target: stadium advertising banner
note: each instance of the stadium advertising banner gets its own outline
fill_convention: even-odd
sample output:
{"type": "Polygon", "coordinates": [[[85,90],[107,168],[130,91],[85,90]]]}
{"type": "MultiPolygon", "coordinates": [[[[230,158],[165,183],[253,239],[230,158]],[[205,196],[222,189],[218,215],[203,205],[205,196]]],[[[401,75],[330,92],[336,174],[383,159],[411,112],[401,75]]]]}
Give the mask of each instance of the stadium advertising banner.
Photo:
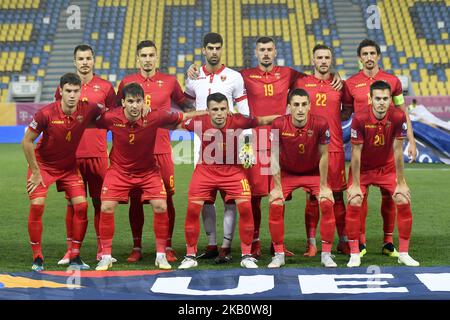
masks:
{"type": "Polygon", "coordinates": [[[413,99],[416,99],[418,105],[424,105],[427,109],[429,111],[435,116],[445,121],[450,121],[450,96],[405,96],[405,101],[406,107],[410,105],[413,99]]]}

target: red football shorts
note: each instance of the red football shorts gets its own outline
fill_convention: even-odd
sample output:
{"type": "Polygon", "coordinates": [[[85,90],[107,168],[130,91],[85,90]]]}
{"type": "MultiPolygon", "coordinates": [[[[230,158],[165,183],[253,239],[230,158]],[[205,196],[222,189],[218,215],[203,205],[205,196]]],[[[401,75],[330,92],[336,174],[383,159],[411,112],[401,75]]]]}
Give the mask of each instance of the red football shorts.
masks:
{"type": "Polygon", "coordinates": [[[260,150],[256,152],[256,164],[252,167],[246,170],[248,180],[251,186],[252,196],[256,197],[260,197],[267,196],[269,192],[270,176],[270,150],[260,150]]]}
{"type": "Polygon", "coordinates": [[[344,191],[347,187],[345,168],[345,154],[342,152],[329,152],[328,165],[328,176],[327,180],[328,184],[332,190],[332,191],[336,192],[340,191],[344,191]]]}
{"type": "Polygon", "coordinates": [[[250,199],[251,197],[250,185],[247,179],[245,171],[241,166],[231,165],[203,165],[199,164],[195,167],[188,192],[188,198],[193,201],[197,200],[214,202],[217,191],[222,191],[226,193],[225,202],[236,199],[250,199]]]}
{"type": "Polygon", "coordinates": [[[172,195],[175,193],[174,172],[174,164],[173,160],[172,155],[171,153],[168,153],[164,154],[155,154],[155,158],[160,170],[160,173],[162,178],[168,195],[172,195]]]}
{"type": "MultiPolygon", "coordinates": [[[[360,183],[361,191],[366,194],[368,186],[373,185],[385,189],[392,195],[394,194],[397,184],[397,178],[396,173],[395,164],[389,164],[389,165],[376,169],[364,171],[360,172],[360,183]]],[[[352,185],[352,173],[350,169],[349,174],[349,185],[352,185]]]]}
{"type": "Polygon", "coordinates": [[[166,192],[158,169],[151,170],[145,173],[137,175],[120,173],[115,169],[110,167],[107,171],[104,181],[102,190],[101,199],[103,201],[118,201],[122,203],[128,203],[128,198],[129,194],[132,189],[137,189],[142,192],[141,196],[141,201],[160,199],[166,199],[166,192]]]}
{"type": "MultiPolygon", "coordinates": [[[[281,182],[282,186],[283,196],[286,200],[290,200],[292,197],[292,192],[299,188],[301,188],[312,195],[319,195],[320,191],[320,175],[306,176],[289,173],[282,170],[281,173],[281,182]]],[[[271,179],[271,188],[273,189],[274,186],[273,179],[271,179]]]]}
{"type": "Polygon", "coordinates": [[[100,198],[103,182],[106,172],[108,168],[108,158],[102,157],[93,157],[91,158],[77,158],[77,164],[86,187],[89,189],[89,194],[91,198],[100,198]]]}
{"type": "MultiPolygon", "coordinates": [[[[80,173],[76,167],[71,170],[64,171],[58,170],[53,171],[42,169],[41,167],[40,171],[43,181],[46,186],[45,188],[41,183],[32,194],[29,194],[29,198],[33,199],[41,197],[46,197],[49,188],[52,183],[56,182],[57,191],[60,192],[65,191],[65,195],[66,199],[69,199],[80,196],[86,196],[84,184],[80,173]]],[[[32,172],[28,167],[27,177],[27,181],[31,176],[32,172]]]]}

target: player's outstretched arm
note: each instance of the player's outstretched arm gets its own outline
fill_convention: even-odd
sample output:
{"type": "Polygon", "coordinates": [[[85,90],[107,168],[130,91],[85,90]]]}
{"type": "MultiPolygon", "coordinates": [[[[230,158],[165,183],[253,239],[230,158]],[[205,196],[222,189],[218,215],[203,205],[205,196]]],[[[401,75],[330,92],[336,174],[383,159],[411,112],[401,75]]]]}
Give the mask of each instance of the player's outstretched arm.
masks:
{"type": "Polygon", "coordinates": [[[352,178],[353,180],[347,191],[347,198],[349,202],[353,199],[357,197],[361,197],[361,203],[363,196],[360,186],[360,175],[361,153],[363,144],[352,144],[351,166],[352,174],[352,178]]]}
{"type": "Polygon", "coordinates": [[[27,192],[32,193],[41,183],[44,185],[37,160],[35,155],[35,151],[34,142],[40,134],[32,130],[28,129],[25,133],[24,137],[22,141],[22,145],[24,152],[25,156],[32,174],[27,182],[27,192]]]}
{"type": "Polygon", "coordinates": [[[281,116],[279,115],[269,115],[271,116],[256,117],[258,122],[258,125],[261,126],[273,124],[271,123],[277,118],[281,116]]]}
{"type": "Polygon", "coordinates": [[[196,111],[188,112],[181,113],[183,118],[182,118],[181,122],[175,125],[165,126],[164,127],[164,128],[172,130],[185,130],[185,128],[183,126],[183,122],[187,120],[191,119],[195,117],[200,116],[207,114],[208,114],[208,111],[204,110],[200,111],[196,111]]]}

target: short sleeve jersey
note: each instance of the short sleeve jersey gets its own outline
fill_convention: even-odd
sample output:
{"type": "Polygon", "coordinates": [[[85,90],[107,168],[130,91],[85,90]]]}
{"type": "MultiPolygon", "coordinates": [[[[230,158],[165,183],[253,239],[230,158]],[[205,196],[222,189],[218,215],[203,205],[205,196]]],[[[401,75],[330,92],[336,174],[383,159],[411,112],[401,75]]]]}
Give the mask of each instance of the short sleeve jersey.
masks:
{"type": "Polygon", "coordinates": [[[248,108],[246,91],[244,85],[244,81],[240,73],[225,66],[224,65],[214,73],[207,72],[205,65],[200,68],[200,74],[197,80],[186,79],[185,95],[195,101],[196,110],[207,110],[207,96],[212,93],[220,92],[226,96],[230,110],[233,110],[234,101],[236,102],[238,107],[238,112],[245,115],[248,115],[248,108]]]}
{"type": "Polygon", "coordinates": [[[145,117],[131,123],[127,118],[124,112],[124,108],[118,108],[113,111],[104,114],[96,123],[98,127],[107,129],[112,132],[113,140],[113,146],[111,150],[110,157],[111,167],[125,174],[132,174],[137,175],[142,174],[156,167],[155,157],[152,156],[159,127],[173,125],[180,123],[183,118],[183,114],[176,112],[158,111],[152,111],[145,117]]]}
{"type": "Polygon", "coordinates": [[[309,114],[305,127],[297,128],[292,122],[292,115],[287,115],[275,119],[272,124],[272,139],[274,144],[278,139],[279,147],[279,159],[281,170],[295,174],[308,175],[315,175],[319,174],[319,164],[320,160],[319,147],[320,144],[329,144],[330,138],[329,127],[325,118],[309,114]]]}
{"type": "Polygon", "coordinates": [[[258,123],[256,118],[244,116],[240,114],[235,114],[233,115],[228,115],[225,126],[222,128],[215,128],[212,123],[209,115],[197,116],[182,123],[182,127],[187,130],[193,132],[198,135],[201,140],[202,144],[200,151],[199,164],[206,165],[222,165],[226,164],[230,165],[234,165],[238,164],[238,153],[237,149],[238,145],[238,138],[242,130],[256,127],[258,123]]]}
{"type": "MultiPolygon", "coordinates": [[[[96,104],[101,104],[110,109],[116,108],[116,96],[114,88],[110,82],[99,77],[94,74],[93,78],[87,83],[81,85],[81,92],[80,101],[96,104]]],[[[76,153],[77,158],[103,157],[107,158],[107,147],[106,130],[103,130],[95,128],[87,128],[84,133],[81,140],[76,153]]],[[[55,100],[61,100],[61,96],[59,86],[55,93],[55,100]]]]}
{"type": "Polygon", "coordinates": [[[368,109],[367,108],[371,106],[370,93],[370,88],[371,84],[379,80],[387,82],[391,86],[392,101],[395,106],[403,104],[404,100],[401,82],[396,76],[388,73],[380,69],[374,77],[369,77],[365,75],[363,71],[361,71],[347,79],[344,88],[344,92],[342,100],[344,105],[353,105],[355,115],[368,109]]]}
{"type": "Polygon", "coordinates": [[[35,151],[37,160],[42,168],[49,170],[70,170],[76,167],[76,151],[82,136],[88,124],[101,114],[104,109],[97,105],[81,101],[78,104],[74,113],[67,115],[63,112],[60,101],[56,101],[39,110],[34,116],[28,128],[39,134],[44,134],[37,144],[35,151]]]}
{"type": "Polygon", "coordinates": [[[310,96],[311,114],[321,116],[327,120],[330,130],[331,139],[328,151],[331,152],[343,152],[343,135],[340,115],[341,109],[341,105],[342,91],[337,91],[331,87],[331,80],[320,80],[312,75],[308,75],[297,80],[295,86],[297,88],[302,88],[306,90],[310,96]]]}
{"type": "Polygon", "coordinates": [[[391,106],[388,111],[385,117],[381,120],[376,119],[371,110],[358,114],[353,118],[351,128],[351,140],[352,144],[363,144],[361,156],[361,171],[365,171],[380,168],[394,163],[393,150],[393,145],[394,139],[405,139],[407,132],[406,116],[403,111],[395,108],[391,106]]]}
{"type": "MultiPolygon", "coordinates": [[[[118,89],[118,93],[117,97],[119,106],[123,97],[123,87],[127,84],[134,82],[140,84],[144,91],[145,99],[145,103],[154,110],[170,111],[171,109],[172,102],[178,105],[180,105],[184,103],[186,99],[182,90],[177,80],[174,76],[165,74],[157,71],[153,77],[144,78],[141,73],[137,73],[126,76],[121,82],[118,89]]],[[[170,134],[170,130],[161,128],[158,130],[154,154],[164,154],[171,153],[170,134]]]]}

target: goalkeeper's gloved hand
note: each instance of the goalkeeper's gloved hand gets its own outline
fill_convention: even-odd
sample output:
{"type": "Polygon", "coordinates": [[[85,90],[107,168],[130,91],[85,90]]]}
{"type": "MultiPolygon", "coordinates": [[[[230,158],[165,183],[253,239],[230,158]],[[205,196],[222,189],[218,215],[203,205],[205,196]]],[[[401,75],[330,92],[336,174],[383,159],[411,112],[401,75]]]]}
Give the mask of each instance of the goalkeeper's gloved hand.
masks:
{"type": "Polygon", "coordinates": [[[256,163],[256,159],[253,153],[253,149],[251,144],[249,143],[244,143],[241,148],[239,154],[239,158],[241,163],[245,169],[249,169],[250,168],[256,163]]]}

